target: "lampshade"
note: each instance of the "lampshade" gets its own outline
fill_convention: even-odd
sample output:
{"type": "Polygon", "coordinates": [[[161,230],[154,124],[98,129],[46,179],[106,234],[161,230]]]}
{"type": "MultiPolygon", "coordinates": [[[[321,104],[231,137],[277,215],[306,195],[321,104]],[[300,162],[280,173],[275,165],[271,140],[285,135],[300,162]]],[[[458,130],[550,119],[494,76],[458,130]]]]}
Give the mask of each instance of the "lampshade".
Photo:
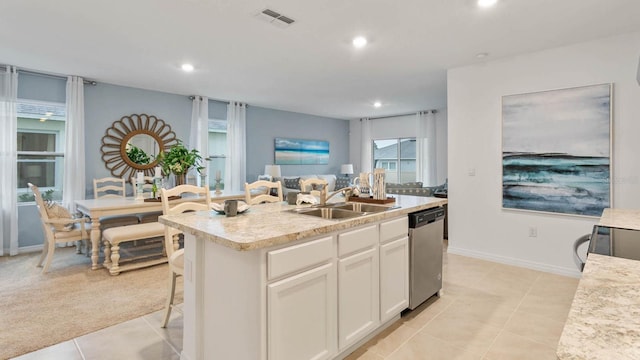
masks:
{"type": "Polygon", "coordinates": [[[353,174],[354,170],[353,169],[353,164],[342,164],[340,173],[343,174],[353,174]]]}
{"type": "Polygon", "coordinates": [[[270,175],[273,178],[277,178],[281,177],[281,170],[280,165],[265,165],[265,169],[264,172],[266,175],[270,175]]]}

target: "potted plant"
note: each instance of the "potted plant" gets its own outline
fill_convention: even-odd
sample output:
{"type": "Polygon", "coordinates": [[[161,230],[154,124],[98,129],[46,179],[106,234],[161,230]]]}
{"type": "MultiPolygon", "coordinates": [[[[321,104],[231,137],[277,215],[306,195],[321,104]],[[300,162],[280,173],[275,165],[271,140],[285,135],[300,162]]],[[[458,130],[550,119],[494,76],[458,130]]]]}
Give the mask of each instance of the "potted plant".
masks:
{"type": "Polygon", "coordinates": [[[181,141],[178,141],[178,143],[165,152],[161,152],[158,157],[159,163],[164,174],[168,175],[172,173],[176,175],[176,185],[182,184],[186,183],[185,178],[188,171],[194,166],[199,173],[204,168],[201,164],[202,158],[200,155],[198,150],[194,149],[189,150],[183,145],[181,141]]]}

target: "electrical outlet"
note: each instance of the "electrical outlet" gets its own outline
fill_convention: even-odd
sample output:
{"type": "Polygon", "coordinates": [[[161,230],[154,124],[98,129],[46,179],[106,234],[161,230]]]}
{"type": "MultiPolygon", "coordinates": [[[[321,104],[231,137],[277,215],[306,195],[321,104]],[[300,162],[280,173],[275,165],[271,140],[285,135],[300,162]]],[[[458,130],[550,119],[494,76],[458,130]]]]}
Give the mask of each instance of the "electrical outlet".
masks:
{"type": "Polygon", "coordinates": [[[476,174],[476,169],[474,168],[469,168],[468,171],[468,176],[475,176],[476,174]]]}
{"type": "Polygon", "coordinates": [[[530,226],[529,229],[529,237],[537,237],[537,228],[533,226],[530,226]]]}

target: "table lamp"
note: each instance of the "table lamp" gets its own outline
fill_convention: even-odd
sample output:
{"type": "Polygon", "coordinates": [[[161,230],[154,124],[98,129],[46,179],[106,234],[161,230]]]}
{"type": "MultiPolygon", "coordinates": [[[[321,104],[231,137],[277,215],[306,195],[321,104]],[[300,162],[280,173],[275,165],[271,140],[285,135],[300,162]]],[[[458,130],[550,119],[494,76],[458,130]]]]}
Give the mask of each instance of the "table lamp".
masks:
{"type": "Polygon", "coordinates": [[[276,178],[281,178],[281,169],[280,165],[265,165],[265,169],[264,171],[265,175],[267,175],[271,176],[273,182],[276,178]]]}
{"type": "Polygon", "coordinates": [[[342,164],[341,167],[341,171],[339,171],[347,177],[352,174],[354,173],[353,166],[353,164],[342,164]]]}

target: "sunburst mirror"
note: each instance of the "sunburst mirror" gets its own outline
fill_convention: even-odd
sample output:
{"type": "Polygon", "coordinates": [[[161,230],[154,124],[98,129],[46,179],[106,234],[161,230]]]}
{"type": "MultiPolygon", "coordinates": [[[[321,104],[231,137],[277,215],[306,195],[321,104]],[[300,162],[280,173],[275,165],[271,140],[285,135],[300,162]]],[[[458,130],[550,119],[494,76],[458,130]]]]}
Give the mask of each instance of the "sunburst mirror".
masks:
{"type": "Polygon", "coordinates": [[[134,176],[137,171],[143,171],[146,176],[153,176],[155,167],[158,163],[157,157],[160,152],[167,150],[172,146],[178,143],[176,135],[165,121],[152,115],[142,114],[131,114],[116,121],[106,131],[102,139],[101,151],[103,160],[113,176],[128,179],[134,176]]]}

